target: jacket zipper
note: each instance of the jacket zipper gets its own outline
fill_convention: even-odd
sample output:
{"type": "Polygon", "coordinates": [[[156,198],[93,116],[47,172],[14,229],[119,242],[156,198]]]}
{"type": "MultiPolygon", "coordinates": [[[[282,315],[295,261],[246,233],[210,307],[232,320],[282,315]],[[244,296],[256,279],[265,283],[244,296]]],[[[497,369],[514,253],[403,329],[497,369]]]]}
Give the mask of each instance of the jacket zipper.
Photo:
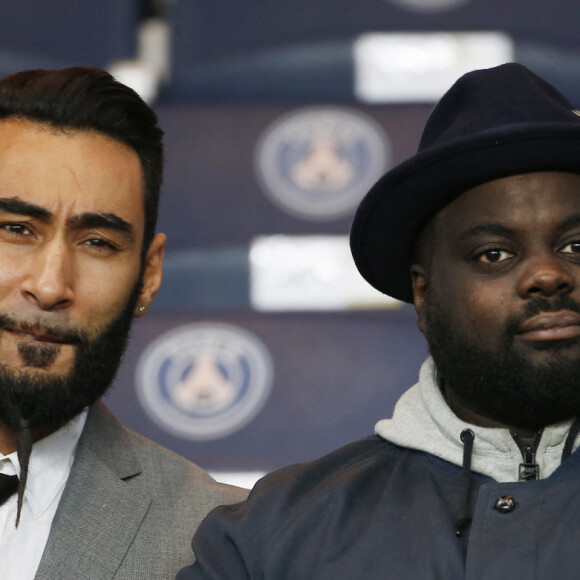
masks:
{"type": "Polygon", "coordinates": [[[543,431],[542,429],[535,434],[531,444],[527,444],[521,441],[517,432],[509,431],[512,437],[518,446],[522,455],[523,462],[519,464],[519,481],[530,481],[539,479],[539,466],[536,462],[536,454],[543,431]]]}

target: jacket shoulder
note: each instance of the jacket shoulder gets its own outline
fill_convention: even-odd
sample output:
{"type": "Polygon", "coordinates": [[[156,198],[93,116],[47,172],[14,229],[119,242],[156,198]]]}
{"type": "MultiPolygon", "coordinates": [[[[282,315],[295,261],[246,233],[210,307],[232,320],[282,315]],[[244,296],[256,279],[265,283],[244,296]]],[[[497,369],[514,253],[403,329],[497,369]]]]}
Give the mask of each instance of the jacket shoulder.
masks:
{"type": "MultiPolygon", "coordinates": [[[[393,478],[396,487],[401,488],[396,466],[406,464],[415,452],[397,446],[375,435],[349,444],[313,461],[283,468],[264,477],[256,485],[245,502],[230,506],[224,506],[214,509],[201,525],[193,540],[193,546],[197,561],[195,578],[221,578],[225,579],[260,578],[281,578],[287,566],[301,566],[318,560],[325,546],[334,545],[339,550],[366,527],[366,522],[378,520],[375,513],[380,507],[380,499],[393,478]]],[[[179,580],[192,578],[193,568],[184,570],[179,580]]],[[[311,577],[307,571],[303,577],[311,577]]]]}
{"type": "Polygon", "coordinates": [[[389,468],[404,450],[377,436],[371,436],[348,444],[330,453],[312,461],[289,466],[276,471],[262,479],[256,486],[253,493],[266,493],[271,488],[276,489],[278,494],[281,488],[286,488],[289,494],[293,497],[315,492],[318,487],[327,490],[335,486],[343,487],[346,482],[356,479],[356,475],[370,471],[379,465],[381,469],[389,468]]]}
{"type": "Polygon", "coordinates": [[[161,494],[166,502],[169,495],[180,495],[185,503],[194,502],[197,508],[212,507],[216,505],[242,501],[247,495],[249,491],[217,482],[203,469],[189,460],[128,429],[125,429],[132,443],[133,449],[139,460],[142,471],[140,477],[145,485],[153,495],[161,494]]]}
{"type": "Polygon", "coordinates": [[[247,495],[247,491],[231,486],[218,483],[207,473],[194,463],[122,425],[103,404],[99,403],[91,409],[80,441],[75,460],[81,470],[89,458],[95,458],[137,491],[142,491],[154,500],[161,501],[163,505],[169,505],[173,499],[182,501],[201,510],[217,505],[239,501],[247,495]]]}

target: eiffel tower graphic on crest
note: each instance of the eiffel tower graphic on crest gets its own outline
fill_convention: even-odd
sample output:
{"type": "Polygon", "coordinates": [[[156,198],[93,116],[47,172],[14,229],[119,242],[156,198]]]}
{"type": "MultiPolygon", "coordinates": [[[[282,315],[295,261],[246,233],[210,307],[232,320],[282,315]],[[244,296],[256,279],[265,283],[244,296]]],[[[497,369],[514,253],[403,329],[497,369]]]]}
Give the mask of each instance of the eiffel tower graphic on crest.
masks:
{"type": "Polygon", "coordinates": [[[214,353],[209,350],[205,350],[200,353],[196,360],[193,368],[175,387],[171,395],[172,398],[179,407],[188,411],[208,411],[227,407],[234,399],[236,395],[235,385],[224,376],[220,370],[214,353]]]}

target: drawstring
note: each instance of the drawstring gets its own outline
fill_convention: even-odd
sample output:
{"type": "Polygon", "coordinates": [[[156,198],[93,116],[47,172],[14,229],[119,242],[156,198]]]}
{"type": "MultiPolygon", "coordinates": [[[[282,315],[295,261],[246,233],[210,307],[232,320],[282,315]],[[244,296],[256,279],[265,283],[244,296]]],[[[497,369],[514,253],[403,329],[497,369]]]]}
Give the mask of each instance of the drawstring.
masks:
{"type": "Polygon", "coordinates": [[[577,435],[580,430],[580,419],[576,418],[573,423],[570,429],[566,439],[562,455],[562,462],[568,458],[571,454],[573,445],[577,435]]]}
{"type": "Polygon", "coordinates": [[[455,535],[459,537],[471,522],[470,507],[471,472],[471,464],[473,445],[475,435],[471,429],[465,429],[460,433],[460,438],[464,446],[463,453],[463,515],[456,523],[455,535]]]}

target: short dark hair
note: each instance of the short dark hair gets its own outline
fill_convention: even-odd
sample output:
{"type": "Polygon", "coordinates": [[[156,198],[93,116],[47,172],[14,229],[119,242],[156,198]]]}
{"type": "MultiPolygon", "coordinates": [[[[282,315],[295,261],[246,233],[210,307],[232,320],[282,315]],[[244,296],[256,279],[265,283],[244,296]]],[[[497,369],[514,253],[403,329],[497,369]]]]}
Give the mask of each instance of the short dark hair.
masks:
{"type": "Polygon", "coordinates": [[[88,67],[74,67],[60,70],[30,70],[13,73],[0,79],[0,119],[20,118],[45,124],[53,128],[65,130],[93,131],[110,137],[126,145],[136,152],[141,162],[144,185],[144,207],[145,219],[143,253],[147,250],[154,236],[158,210],[159,196],[163,173],[163,132],[158,123],[157,116],[135,91],[119,82],[104,70],[88,67]]]}

